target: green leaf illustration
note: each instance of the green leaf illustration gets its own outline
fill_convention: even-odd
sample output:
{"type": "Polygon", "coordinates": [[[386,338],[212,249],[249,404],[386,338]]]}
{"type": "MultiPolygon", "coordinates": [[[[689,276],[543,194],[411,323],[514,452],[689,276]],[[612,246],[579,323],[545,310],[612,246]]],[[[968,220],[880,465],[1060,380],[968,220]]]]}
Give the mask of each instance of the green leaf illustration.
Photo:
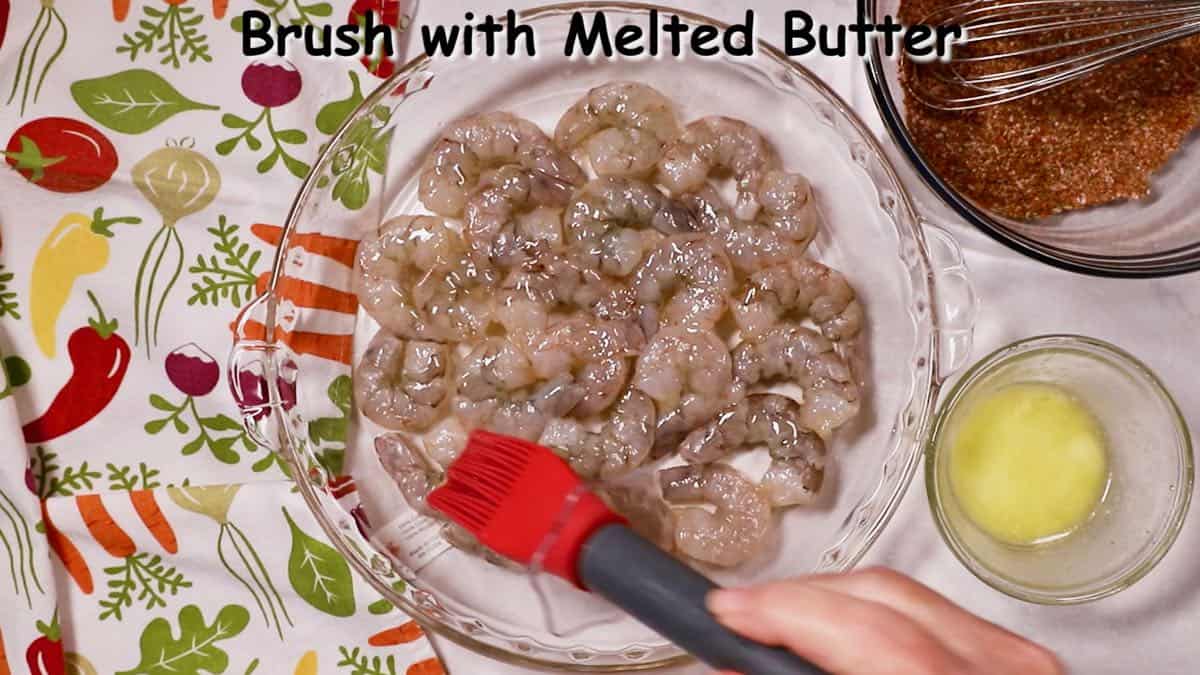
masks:
{"type": "Polygon", "coordinates": [[[25,360],[18,356],[8,356],[3,359],[3,369],[8,381],[8,386],[14,388],[21,387],[28,383],[31,378],[31,370],[29,365],[25,360]]]}
{"type": "Polygon", "coordinates": [[[316,609],[337,617],[350,617],[356,612],[351,571],[347,562],[329,545],[305,534],[295,523],[286,509],[282,509],[291,531],[292,543],[288,567],[288,577],[293,588],[299,596],[316,609]]]}
{"type": "Polygon", "coordinates": [[[364,100],[358,75],[353,71],[349,71],[352,89],[351,94],[345,99],[330,102],[321,108],[315,120],[315,126],[321,133],[332,135],[350,115],[364,100]]]}
{"type": "Polygon", "coordinates": [[[236,636],[245,629],[250,619],[249,611],[238,605],[227,605],[220,610],[211,624],[206,624],[200,609],[195,605],[187,605],[178,614],[179,634],[177,639],[172,633],[172,626],[166,618],[153,619],[143,631],[140,640],[141,661],[137,666],[116,675],[169,675],[210,673],[216,675],[225,672],[229,664],[228,656],[216,643],[236,636]]]}
{"type": "Polygon", "coordinates": [[[352,401],[352,381],[350,376],[343,375],[334,379],[327,389],[327,394],[331,401],[340,410],[347,415],[351,409],[352,401]]]}
{"type": "Polygon", "coordinates": [[[143,69],[131,69],[100,78],[81,80],[72,84],[70,88],[72,96],[81,109],[94,120],[104,126],[121,133],[136,134],[147,132],[178,113],[194,110],[218,110],[217,106],[201,103],[185,97],[168,82],[156,73],[143,69]]]}

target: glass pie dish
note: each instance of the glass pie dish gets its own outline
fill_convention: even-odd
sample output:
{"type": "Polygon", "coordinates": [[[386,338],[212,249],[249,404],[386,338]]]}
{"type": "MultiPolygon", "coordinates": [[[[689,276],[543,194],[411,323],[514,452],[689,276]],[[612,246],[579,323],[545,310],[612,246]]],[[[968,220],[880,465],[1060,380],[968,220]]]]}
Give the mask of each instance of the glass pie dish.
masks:
{"type": "Polygon", "coordinates": [[[924,224],[875,140],[845,103],[816,77],[765,43],[750,59],[593,60],[563,57],[561,47],[574,11],[605,11],[611,25],[645,24],[654,9],[692,23],[720,23],[685,11],[625,3],[587,3],[547,6],[520,13],[521,22],[536,27],[538,59],[417,59],[405,65],[359,105],[335,134],[295,200],[285,225],[269,286],[238,318],[229,375],[249,431],[286,460],[303,496],[335,546],[376,590],[433,632],[502,661],[573,671],[645,670],[686,659],[678,649],[608,605],[557,582],[532,578],[444,546],[412,513],[377,465],[372,448],[377,428],[364,421],[348,400],[348,375],[377,325],[349,301],[355,244],[362,234],[392,216],[419,212],[415,177],[443,125],[466,114],[503,108],[547,127],[588,89],[612,80],[637,80],[657,88],[677,102],[684,120],[711,114],[737,116],[762,129],[779,149],[785,166],[805,173],[813,183],[825,226],[812,247],[817,258],[848,274],[868,314],[862,367],[866,386],[864,413],[834,441],[830,484],[816,506],[785,513],[768,552],[747,566],[716,576],[719,582],[745,582],[854,567],[880,534],[905,493],[921,457],[939,387],[969,357],[976,303],[959,248],[946,232],[924,224]],[[313,302],[314,294],[294,291],[316,286],[324,297],[346,301],[313,302]]]}
{"type": "MultiPolygon", "coordinates": [[[[873,41],[867,62],[867,74],[873,97],[891,138],[931,190],[970,224],[1012,249],[1035,259],[1070,271],[1109,277],[1155,277],[1182,274],[1200,269],[1200,220],[1197,215],[1198,194],[1194,187],[1200,176],[1200,132],[1193,132],[1164,168],[1154,174],[1149,197],[1073,211],[1028,222],[1019,221],[988,211],[959,191],[935,171],[918,146],[907,124],[905,92],[900,80],[900,59],[885,56],[880,41],[873,41]]],[[[875,24],[884,16],[898,17],[902,0],[867,0],[867,20],[875,24]]]]}

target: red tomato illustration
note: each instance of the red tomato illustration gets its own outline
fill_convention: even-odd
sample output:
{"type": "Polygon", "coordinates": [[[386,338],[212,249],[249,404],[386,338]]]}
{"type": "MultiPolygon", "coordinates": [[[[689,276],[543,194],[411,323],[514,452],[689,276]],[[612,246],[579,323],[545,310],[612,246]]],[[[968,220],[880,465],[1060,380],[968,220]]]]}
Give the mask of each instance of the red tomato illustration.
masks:
{"type": "Polygon", "coordinates": [[[6,161],[30,182],[51,191],[65,193],[82,192],[92,190],[106,183],[117,169],[118,157],[112,142],[97,129],[81,121],[60,117],[46,117],[30,121],[16,130],[10,139],[5,153],[6,161]]]}

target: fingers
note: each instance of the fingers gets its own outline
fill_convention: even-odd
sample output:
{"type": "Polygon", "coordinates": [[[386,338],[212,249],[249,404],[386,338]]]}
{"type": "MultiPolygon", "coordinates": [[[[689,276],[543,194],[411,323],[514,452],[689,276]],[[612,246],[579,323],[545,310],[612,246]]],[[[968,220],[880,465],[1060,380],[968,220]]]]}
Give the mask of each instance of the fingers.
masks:
{"type": "Polygon", "coordinates": [[[890,607],[804,582],[783,582],[744,590],[715,592],[710,597],[709,607],[719,621],[731,629],[758,642],[787,648],[826,670],[841,675],[958,675],[968,671],[967,663],[942,645],[933,633],[890,607]]]}
{"type": "Polygon", "coordinates": [[[901,673],[908,675],[977,674],[1061,675],[1065,672],[1056,657],[1047,650],[967,612],[933,590],[902,575],[884,568],[838,575],[816,576],[736,591],[717,591],[710,595],[709,608],[724,625],[756,641],[786,647],[828,671],[842,675],[901,673]]]}
{"type": "Polygon", "coordinates": [[[1005,662],[1013,671],[1034,674],[1062,672],[1061,666],[1052,653],[1005,629],[968,612],[933,590],[897,572],[884,568],[872,568],[839,575],[812,576],[807,581],[821,588],[885,605],[908,617],[936,635],[951,649],[973,662],[986,662],[1003,653],[1005,662]]]}

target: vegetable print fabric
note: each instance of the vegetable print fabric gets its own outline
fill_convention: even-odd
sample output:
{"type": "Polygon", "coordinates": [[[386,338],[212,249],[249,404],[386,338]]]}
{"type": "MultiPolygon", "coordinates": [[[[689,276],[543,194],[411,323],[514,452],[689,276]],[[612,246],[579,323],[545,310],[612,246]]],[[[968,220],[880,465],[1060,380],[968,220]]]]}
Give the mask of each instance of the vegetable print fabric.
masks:
{"type": "MultiPolygon", "coordinates": [[[[321,26],[360,22],[365,12],[405,29],[411,7],[399,0],[38,0],[0,0],[0,259],[0,435],[0,562],[0,674],[272,674],[435,675],[443,671],[421,629],[372,593],[324,538],[278,461],[243,432],[224,369],[236,313],[263,288],[288,205],[321,148],[349,112],[396,64],[387,58],[252,61],[241,54],[240,13],[259,8],[279,23],[321,26]]],[[[338,474],[350,401],[346,364],[323,362],[317,352],[305,369],[326,373],[327,414],[309,429],[332,474],[338,474]]]]}

